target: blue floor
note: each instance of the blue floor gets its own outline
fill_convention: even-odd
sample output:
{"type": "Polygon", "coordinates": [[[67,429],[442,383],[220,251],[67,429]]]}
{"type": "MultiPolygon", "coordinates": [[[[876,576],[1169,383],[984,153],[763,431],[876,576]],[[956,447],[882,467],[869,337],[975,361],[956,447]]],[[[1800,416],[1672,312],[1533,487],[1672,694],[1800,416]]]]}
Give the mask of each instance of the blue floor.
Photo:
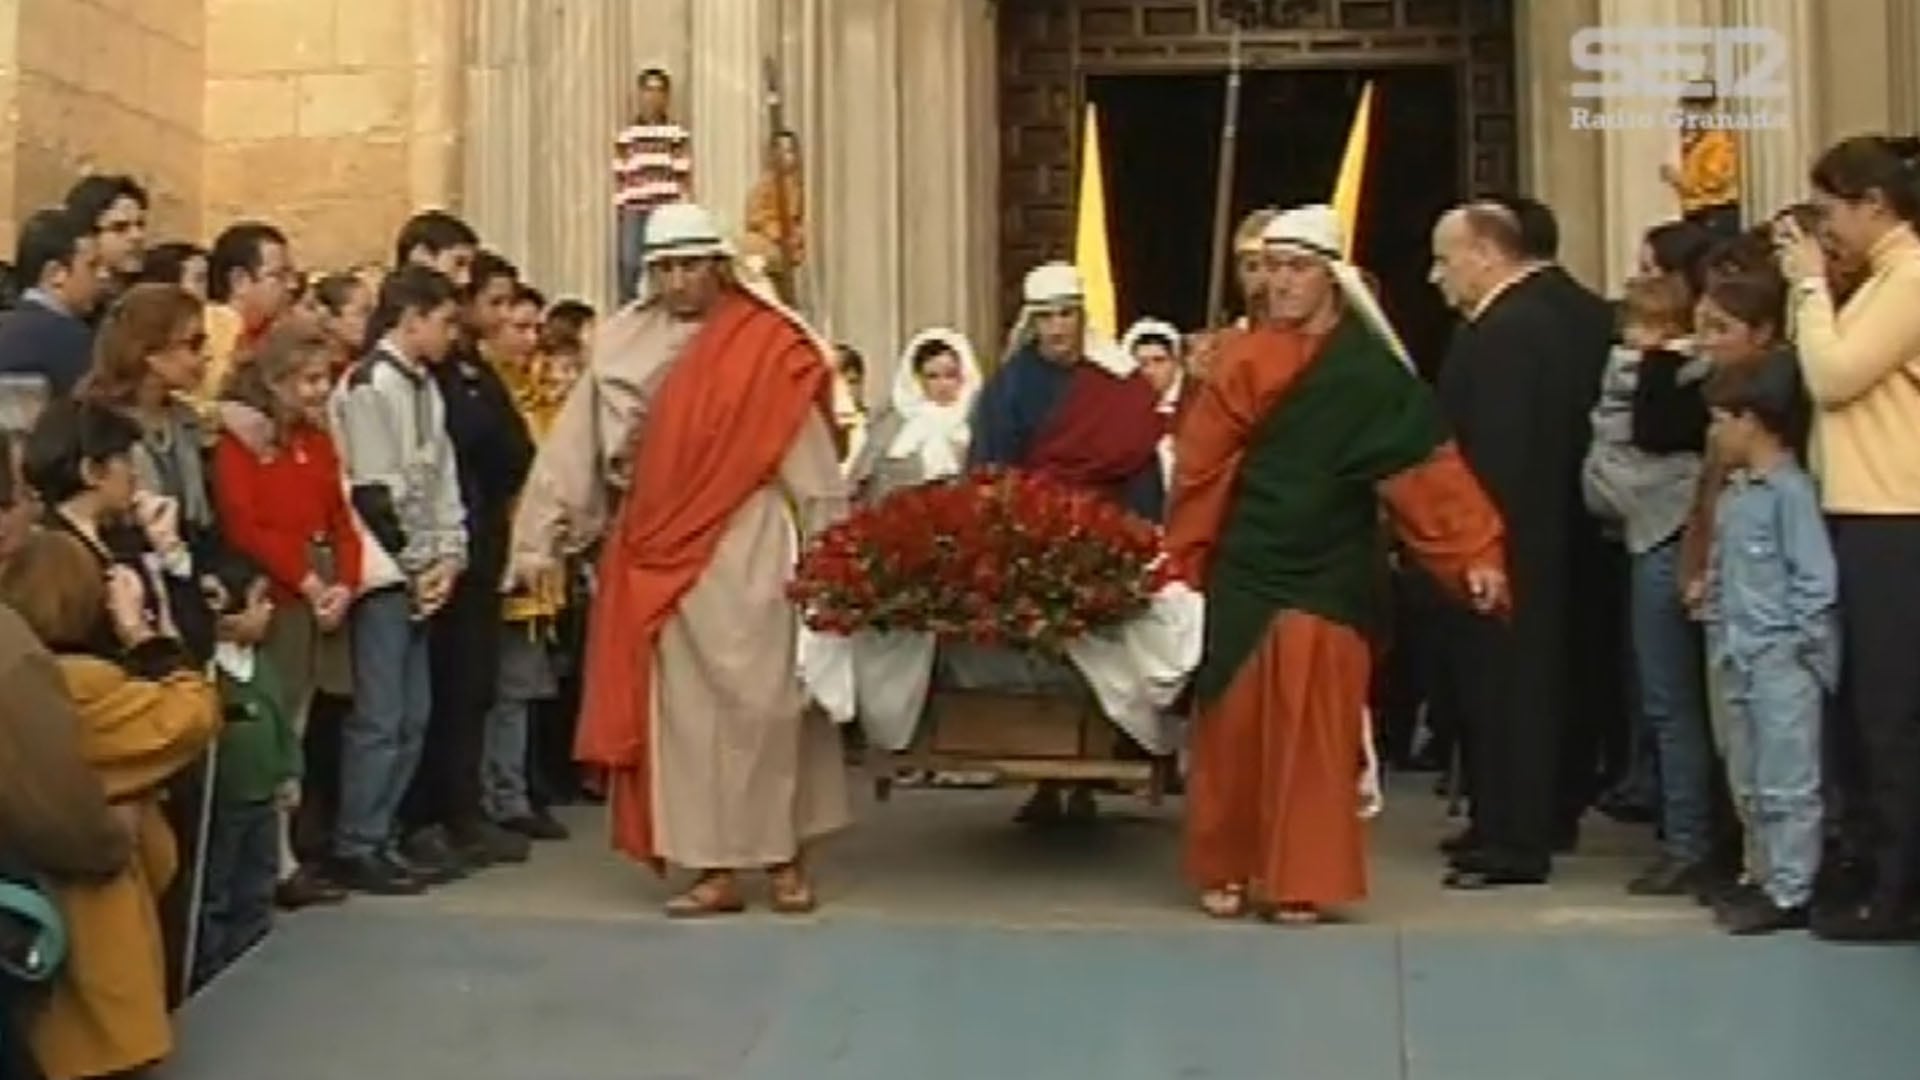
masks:
{"type": "Polygon", "coordinates": [[[1293,931],[1255,925],[1130,932],[1043,931],[850,920],[686,926],[647,921],[543,921],[362,911],[301,917],[189,1007],[168,1080],[438,1080],[1066,1080],[1893,1080],[1920,1075],[1920,948],[1841,949],[1794,937],[1742,942],[1709,935],[1407,933],[1383,926],[1293,931]]]}

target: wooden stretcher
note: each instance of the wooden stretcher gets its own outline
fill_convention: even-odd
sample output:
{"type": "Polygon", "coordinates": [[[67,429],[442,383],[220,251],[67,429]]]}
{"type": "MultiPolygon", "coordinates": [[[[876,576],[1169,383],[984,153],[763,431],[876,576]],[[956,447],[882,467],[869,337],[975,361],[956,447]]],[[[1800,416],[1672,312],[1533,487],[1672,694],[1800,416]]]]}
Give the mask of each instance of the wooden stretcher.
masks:
{"type": "Polygon", "coordinates": [[[960,773],[985,775],[994,786],[1048,781],[1106,783],[1158,805],[1167,792],[1174,765],[1171,758],[1154,757],[1138,747],[1102,713],[1090,690],[1075,695],[1019,693],[980,689],[933,689],[916,740],[907,750],[896,753],[875,752],[869,756],[876,799],[887,801],[901,773],[946,774],[960,773]]]}

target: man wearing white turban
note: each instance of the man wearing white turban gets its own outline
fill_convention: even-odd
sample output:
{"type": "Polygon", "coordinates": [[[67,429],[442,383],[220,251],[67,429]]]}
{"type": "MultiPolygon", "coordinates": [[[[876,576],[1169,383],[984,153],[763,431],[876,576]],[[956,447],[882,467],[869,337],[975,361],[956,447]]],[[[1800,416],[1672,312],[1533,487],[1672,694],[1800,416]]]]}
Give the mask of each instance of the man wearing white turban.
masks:
{"type": "Polygon", "coordinates": [[[524,581],[550,569],[555,552],[604,540],[587,646],[585,692],[575,756],[607,776],[613,842],[619,850],[658,869],[668,862],[697,872],[693,886],[667,904],[671,916],[704,916],[742,910],[738,871],[767,869],[775,911],[811,911],[816,898],[800,863],[801,844],[847,823],[847,800],[837,738],[829,721],[806,708],[795,667],[798,614],[785,595],[795,524],[810,533],[844,511],[845,496],[828,420],[832,350],[759,285],[734,277],[730,250],[705,210],[691,204],[668,204],[652,212],[646,226],[647,293],[604,323],[587,371],[570,395],[536,460],[515,521],[515,578],[524,581]]]}
{"type": "Polygon", "coordinates": [[[1365,829],[1356,772],[1362,759],[1372,630],[1382,571],[1381,503],[1405,546],[1452,592],[1490,614],[1506,604],[1501,522],[1445,434],[1436,404],[1354,267],[1343,260],[1337,217],[1324,205],[1279,213],[1265,229],[1265,271],[1254,294],[1252,327],[1221,334],[1217,367],[1198,387],[1176,433],[1174,498],[1166,542],[1173,572],[1206,594],[1205,648],[1195,679],[1185,864],[1209,915],[1233,919],[1256,907],[1286,922],[1308,922],[1366,895],[1365,829]]]}
{"type": "Polygon", "coordinates": [[[1157,394],[1130,356],[1087,326],[1084,305],[1084,286],[1079,272],[1067,263],[1043,263],[1026,276],[1023,308],[1010,334],[1006,359],[984,386],[975,412],[970,464],[1021,468],[1072,486],[1095,491],[1154,521],[1162,516],[1165,497],[1155,454],[1161,426],[1157,418],[1157,394]]]}

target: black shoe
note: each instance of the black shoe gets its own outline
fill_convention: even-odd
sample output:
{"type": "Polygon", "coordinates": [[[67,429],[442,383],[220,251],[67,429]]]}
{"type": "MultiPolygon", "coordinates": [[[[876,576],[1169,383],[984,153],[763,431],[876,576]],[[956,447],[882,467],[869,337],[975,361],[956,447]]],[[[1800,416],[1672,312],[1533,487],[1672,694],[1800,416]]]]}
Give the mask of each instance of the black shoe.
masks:
{"type": "Polygon", "coordinates": [[[1093,788],[1085,784],[1077,784],[1068,791],[1065,807],[1065,818],[1067,822],[1079,825],[1090,824],[1098,818],[1098,805],[1093,788]]]}
{"type": "Polygon", "coordinates": [[[527,816],[508,820],[500,823],[502,828],[535,841],[562,841],[570,839],[570,829],[544,809],[527,816]]]}
{"type": "Polygon", "coordinates": [[[1851,906],[1840,910],[1818,912],[1812,920],[1813,934],[1823,940],[1838,943],[1884,943],[1920,940],[1920,927],[1911,916],[1897,915],[1885,907],[1869,903],[1851,906]]]}
{"type": "Polygon", "coordinates": [[[1627,800],[1614,793],[1609,793],[1601,798],[1595,805],[1595,809],[1615,822],[1626,824],[1645,824],[1655,822],[1657,815],[1656,810],[1652,807],[1627,800]]]}
{"type": "Polygon", "coordinates": [[[511,831],[489,821],[479,821],[451,832],[449,838],[455,853],[463,862],[473,866],[486,866],[508,863],[523,863],[529,860],[531,852],[530,838],[517,832],[511,831]]]}
{"type": "Polygon", "coordinates": [[[1626,891],[1632,896],[1651,897],[1681,896],[1692,893],[1703,872],[1699,863],[1663,856],[1626,885],[1626,891]]]}
{"type": "Polygon", "coordinates": [[[1441,840],[1437,846],[1440,852],[1449,856],[1458,856],[1475,850],[1479,845],[1478,835],[1469,826],[1441,840]]]}
{"type": "Polygon", "coordinates": [[[303,864],[293,875],[280,881],[275,887],[274,904],[280,910],[292,912],[315,906],[330,906],[345,902],[349,896],[348,890],[321,873],[317,867],[303,864]]]}
{"type": "Polygon", "coordinates": [[[1758,899],[1766,899],[1766,891],[1752,882],[1733,882],[1711,890],[1700,890],[1692,895],[1705,907],[1712,907],[1714,922],[1726,922],[1729,913],[1758,899]]]}
{"type": "Polygon", "coordinates": [[[426,884],[406,867],[388,856],[373,855],[335,859],[330,877],[346,889],[356,892],[381,896],[408,896],[417,895],[425,891],[426,884]]]}
{"type": "Polygon", "coordinates": [[[1757,886],[1742,881],[1738,877],[1716,872],[1702,872],[1694,883],[1693,897],[1700,906],[1712,909],[1718,912],[1721,907],[1733,904],[1752,894],[1761,893],[1757,886]]]}
{"type": "Polygon", "coordinates": [[[1728,904],[1720,914],[1720,921],[1730,934],[1737,936],[1759,936],[1783,930],[1801,929],[1809,925],[1809,912],[1805,906],[1782,909],[1762,892],[1756,890],[1728,904]]]}
{"type": "Polygon", "coordinates": [[[444,885],[466,877],[471,868],[450,845],[444,831],[438,827],[430,827],[416,831],[405,839],[394,858],[429,886],[444,885]]]}
{"type": "Polygon", "coordinates": [[[1519,861],[1499,857],[1491,853],[1469,851],[1455,857],[1451,869],[1442,879],[1443,888],[1459,891],[1477,891],[1512,886],[1537,885],[1546,883],[1549,877],[1549,868],[1543,865],[1524,865],[1519,861]]]}
{"type": "Polygon", "coordinates": [[[1548,880],[1548,875],[1543,872],[1491,867],[1456,867],[1443,876],[1442,884],[1445,889],[1456,891],[1481,891],[1515,886],[1544,885],[1548,880]]]}

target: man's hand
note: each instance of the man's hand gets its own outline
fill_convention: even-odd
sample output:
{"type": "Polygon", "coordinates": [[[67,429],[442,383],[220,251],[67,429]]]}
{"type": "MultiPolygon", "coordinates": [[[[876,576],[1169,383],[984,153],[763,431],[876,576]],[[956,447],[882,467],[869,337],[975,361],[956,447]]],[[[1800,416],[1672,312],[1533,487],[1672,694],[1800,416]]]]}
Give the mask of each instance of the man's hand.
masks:
{"type": "Polygon", "coordinates": [[[522,551],[514,553],[502,582],[501,590],[504,595],[536,588],[540,582],[560,573],[559,561],[544,553],[522,551]]]}
{"type": "Polygon", "coordinates": [[[1473,567],[1466,572],[1466,585],[1469,602],[1475,613],[1487,615],[1506,610],[1510,606],[1511,598],[1508,580],[1504,571],[1493,567],[1473,567]]]}

